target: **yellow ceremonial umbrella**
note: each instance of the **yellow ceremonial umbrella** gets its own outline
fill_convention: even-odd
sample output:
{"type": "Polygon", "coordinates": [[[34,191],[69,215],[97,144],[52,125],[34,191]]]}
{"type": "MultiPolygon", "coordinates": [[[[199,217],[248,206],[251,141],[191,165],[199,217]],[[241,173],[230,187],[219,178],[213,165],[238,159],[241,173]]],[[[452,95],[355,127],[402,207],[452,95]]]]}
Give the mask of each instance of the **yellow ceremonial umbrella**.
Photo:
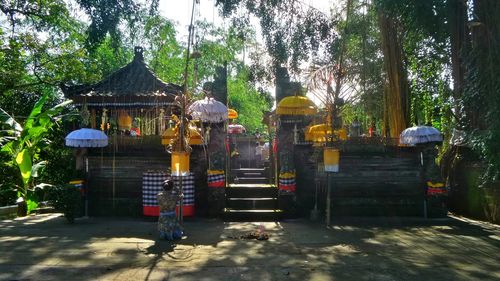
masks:
{"type": "MultiPolygon", "coordinates": [[[[317,125],[311,126],[306,130],[305,135],[305,141],[320,142],[325,142],[327,141],[327,137],[332,135],[332,129],[331,125],[329,124],[321,124],[317,125]]],[[[346,140],[347,138],[347,133],[345,129],[341,129],[337,130],[334,130],[333,132],[337,137],[338,139],[342,140],[346,140]]]]}
{"type": "MultiPolygon", "coordinates": [[[[192,124],[190,124],[188,128],[188,131],[189,145],[201,145],[203,144],[203,140],[201,134],[196,126],[192,124]]],[[[162,135],[162,141],[161,141],[163,145],[169,145],[173,143],[174,141],[178,136],[178,126],[173,126],[175,127],[167,128],[162,135]]]]}
{"type": "Polygon", "coordinates": [[[236,110],[232,109],[228,109],[228,119],[234,119],[238,118],[238,112],[236,110]]]}
{"type": "Polygon", "coordinates": [[[177,137],[178,132],[178,128],[176,125],[175,127],[167,128],[162,135],[162,139],[161,141],[162,145],[168,145],[172,143],[177,137]]]}
{"type": "Polygon", "coordinates": [[[278,104],[276,110],[276,114],[281,115],[313,115],[317,113],[317,109],[315,103],[308,98],[304,96],[299,96],[291,96],[283,98],[278,104]]]}
{"type": "Polygon", "coordinates": [[[195,126],[190,125],[189,128],[189,145],[201,145],[203,144],[203,140],[201,135],[197,127],[195,126]]]}

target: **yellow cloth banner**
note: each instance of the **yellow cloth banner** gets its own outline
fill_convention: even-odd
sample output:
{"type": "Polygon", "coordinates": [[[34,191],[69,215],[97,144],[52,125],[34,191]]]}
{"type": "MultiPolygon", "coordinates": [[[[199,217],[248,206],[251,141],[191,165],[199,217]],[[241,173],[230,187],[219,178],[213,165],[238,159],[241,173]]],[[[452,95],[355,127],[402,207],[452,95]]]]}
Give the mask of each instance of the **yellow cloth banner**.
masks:
{"type": "Polygon", "coordinates": [[[190,167],[189,158],[190,154],[187,152],[172,152],[171,157],[171,169],[172,175],[181,175],[187,173],[189,173],[189,165],[190,167]]]}
{"type": "Polygon", "coordinates": [[[325,146],[323,155],[324,159],[325,171],[328,172],[339,172],[339,167],[340,153],[339,149],[338,149],[326,147],[325,146]]]}

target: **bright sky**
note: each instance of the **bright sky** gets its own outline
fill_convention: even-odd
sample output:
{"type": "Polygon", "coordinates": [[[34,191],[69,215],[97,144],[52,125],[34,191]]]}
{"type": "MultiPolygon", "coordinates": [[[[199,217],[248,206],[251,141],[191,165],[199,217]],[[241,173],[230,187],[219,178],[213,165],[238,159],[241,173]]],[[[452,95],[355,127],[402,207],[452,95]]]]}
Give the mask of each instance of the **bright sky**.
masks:
{"type": "MultiPolygon", "coordinates": [[[[187,37],[188,26],[191,18],[192,0],[160,0],[160,7],[159,5],[160,14],[176,22],[180,38],[187,37]]],[[[217,25],[223,25],[227,24],[227,20],[225,21],[219,14],[218,8],[215,5],[216,0],[199,0],[200,3],[196,6],[195,19],[204,19],[217,25]]],[[[329,9],[335,4],[344,0],[303,0],[302,2],[307,5],[311,6],[326,13],[329,13],[329,9]]],[[[260,29],[259,25],[254,28],[260,29]]],[[[256,23],[258,21],[251,21],[256,23]]]]}
{"type": "MultiPolygon", "coordinates": [[[[189,0],[160,0],[160,7],[159,5],[160,14],[176,22],[177,24],[177,29],[181,37],[187,37],[188,30],[188,26],[190,22],[193,1],[189,0]]],[[[225,24],[221,16],[219,16],[218,10],[215,6],[215,0],[199,0],[200,2],[195,9],[195,20],[205,19],[209,22],[216,24],[225,24]]]]}

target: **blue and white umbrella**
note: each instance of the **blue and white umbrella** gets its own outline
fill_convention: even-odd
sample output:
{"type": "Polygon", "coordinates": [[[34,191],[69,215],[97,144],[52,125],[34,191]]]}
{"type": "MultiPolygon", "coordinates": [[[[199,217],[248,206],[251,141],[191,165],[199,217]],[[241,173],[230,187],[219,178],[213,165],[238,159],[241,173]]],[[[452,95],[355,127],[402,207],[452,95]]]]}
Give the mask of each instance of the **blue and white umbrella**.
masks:
{"type": "Polygon", "coordinates": [[[107,135],[103,132],[99,130],[84,128],[77,130],[73,131],[65,137],[65,142],[66,146],[73,147],[89,148],[94,147],[104,147],[108,145],[108,139],[107,135]]]}
{"type": "Polygon", "coordinates": [[[400,144],[413,145],[434,142],[442,142],[443,140],[442,134],[436,128],[429,126],[414,126],[416,127],[411,127],[404,130],[400,135],[400,144]]]}

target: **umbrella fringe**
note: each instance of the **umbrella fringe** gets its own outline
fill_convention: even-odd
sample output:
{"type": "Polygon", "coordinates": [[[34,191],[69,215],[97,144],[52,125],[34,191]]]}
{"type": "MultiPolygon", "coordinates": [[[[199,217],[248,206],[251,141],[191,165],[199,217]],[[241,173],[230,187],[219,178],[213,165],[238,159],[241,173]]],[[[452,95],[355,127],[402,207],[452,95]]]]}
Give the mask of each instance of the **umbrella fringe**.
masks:
{"type": "Polygon", "coordinates": [[[299,108],[292,108],[282,107],[278,107],[276,110],[276,114],[281,115],[312,115],[316,114],[317,110],[313,107],[299,108]]]}

